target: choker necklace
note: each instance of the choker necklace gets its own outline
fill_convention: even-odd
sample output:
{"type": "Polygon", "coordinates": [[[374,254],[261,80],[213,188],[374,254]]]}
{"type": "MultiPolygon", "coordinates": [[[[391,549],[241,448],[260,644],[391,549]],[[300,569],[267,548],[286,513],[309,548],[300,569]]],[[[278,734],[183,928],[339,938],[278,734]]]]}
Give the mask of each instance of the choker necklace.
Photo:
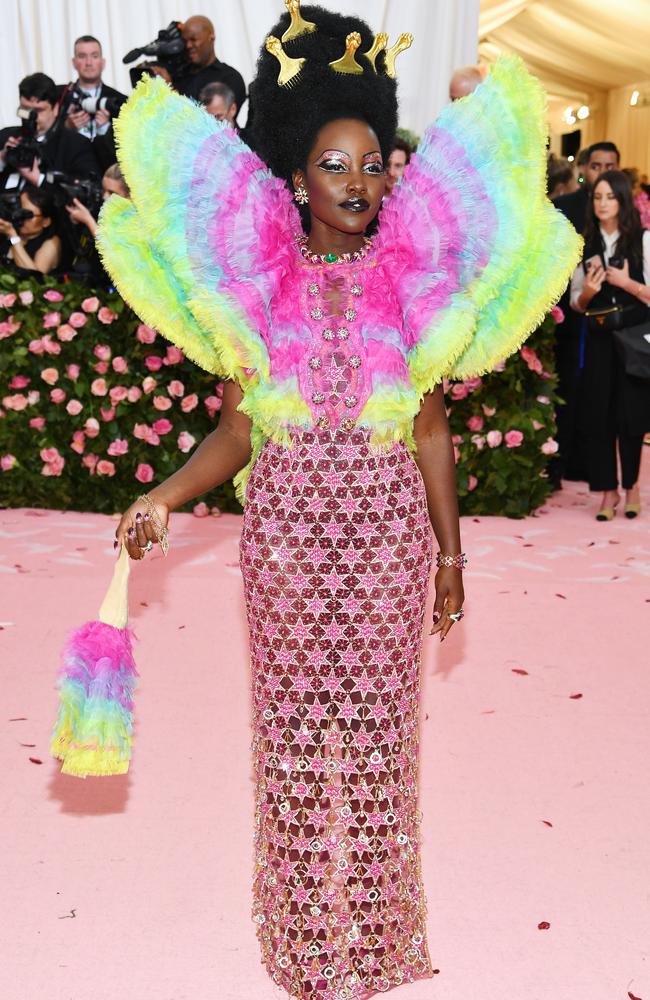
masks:
{"type": "Polygon", "coordinates": [[[336,253],[332,252],[321,254],[311,251],[308,246],[308,237],[305,233],[297,236],[295,241],[303,258],[313,264],[331,264],[356,262],[365,258],[372,245],[372,240],[368,237],[364,237],[364,243],[362,247],[356,251],[343,253],[336,253]]]}

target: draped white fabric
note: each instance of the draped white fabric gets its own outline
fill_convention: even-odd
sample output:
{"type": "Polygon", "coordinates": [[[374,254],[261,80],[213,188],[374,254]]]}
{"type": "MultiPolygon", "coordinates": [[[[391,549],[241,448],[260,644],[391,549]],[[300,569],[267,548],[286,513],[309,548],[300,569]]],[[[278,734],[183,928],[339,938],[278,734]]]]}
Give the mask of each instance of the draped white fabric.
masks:
{"type": "MultiPolygon", "coordinates": [[[[43,71],[60,83],[70,80],[73,72],[70,60],[74,38],[82,34],[92,34],[102,41],[107,62],[103,80],[126,93],[130,91],[128,69],[120,60],[130,49],[147,43],[173,19],[186,19],[194,13],[210,16],[216,27],[216,50],[219,58],[239,69],[247,83],[251,80],[258,51],[265,34],[285,8],[281,0],[231,0],[230,4],[208,0],[202,4],[181,0],[2,0],[2,31],[0,35],[0,125],[14,124],[18,81],[30,72],[43,71]]],[[[402,125],[421,132],[446,102],[448,82],[454,67],[477,61],[477,47],[479,0],[456,0],[452,3],[425,3],[420,0],[321,0],[328,9],[361,15],[377,30],[388,31],[392,41],[403,31],[410,31],[416,36],[412,48],[398,59],[402,125]]]]}

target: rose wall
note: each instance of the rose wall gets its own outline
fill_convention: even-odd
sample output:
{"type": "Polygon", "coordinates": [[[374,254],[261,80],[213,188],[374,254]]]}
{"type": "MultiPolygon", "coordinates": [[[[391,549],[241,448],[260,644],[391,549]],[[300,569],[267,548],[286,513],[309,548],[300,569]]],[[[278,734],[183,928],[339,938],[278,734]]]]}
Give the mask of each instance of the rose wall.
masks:
{"type": "MultiPolygon", "coordinates": [[[[5,272],[0,277],[0,506],[45,507],[113,513],[126,507],[138,494],[176,470],[218,422],[223,386],[139,320],[116,294],[95,293],[73,283],[40,282],[5,272]]],[[[558,450],[554,440],[555,379],[552,373],[554,319],[551,315],[522,350],[492,375],[446,386],[449,412],[456,453],[461,510],[465,513],[522,516],[538,508],[550,491],[545,471],[549,456],[558,450]]],[[[239,510],[230,482],[188,507],[200,515],[212,509],[239,510]]]]}

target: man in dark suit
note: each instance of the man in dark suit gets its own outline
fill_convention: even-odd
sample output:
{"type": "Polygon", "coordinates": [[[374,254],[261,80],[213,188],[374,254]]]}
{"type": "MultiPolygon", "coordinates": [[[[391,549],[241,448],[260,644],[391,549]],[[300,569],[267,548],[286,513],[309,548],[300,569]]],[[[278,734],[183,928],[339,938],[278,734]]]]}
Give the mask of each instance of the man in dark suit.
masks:
{"type": "MultiPolygon", "coordinates": [[[[549,465],[549,474],[555,486],[560,487],[562,478],[581,481],[587,479],[586,464],[586,451],[581,430],[582,422],[580,404],[581,376],[581,334],[582,318],[571,309],[569,303],[569,292],[567,288],[559,304],[565,315],[565,321],[557,326],[555,357],[559,384],[558,391],[563,401],[557,410],[557,433],[559,452],[549,465]]],[[[591,190],[599,176],[607,170],[619,169],[619,151],[613,142],[604,141],[592,144],[588,149],[583,175],[584,179],[577,191],[561,196],[554,201],[554,205],[567,217],[578,233],[583,234],[591,190]]]]}
{"type": "Polygon", "coordinates": [[[93,143],[94,151],[102,173],[117,160],[112,125],[112,120],[126,100],[126,96],[103,82],[102,75],[105,65],[101,44],[93,35],[83,35],[75,40],[73,52],[72,63],[77,73],[77,80],[61,91],[69,97],[70,91],[81,92],[94,102],[109,101],[109,108],[98,107],[94,115],[89,113],[75,100],[69,101],[65,124],[93,143]]]}
{"type": "Polygon", "coordinates": [[[246,87],[242,76],[237,70],[217,59],[214,46],[215,40],[215,31],[211,21],[204,16],[192,16],[182,25],[182,33],[190,66],[190,70],[172,82],[179,93],[197,100],[204,87],[209,83],[218,82],[226,84],[233,93],[238,112],[246,98],[246,87]]]}
{"type": "Polygon", "coordinates": [[[25,113],[35,113],[34,155],[31,164],[16,168],[7,162],[7,150],[28,140],[20,126],[11,126],[0,130],[0,190],[20,191],[27,183],[39,187],[45,182],[45,173],[49,170],[61,171],[78,179],[86,179],[99,174],[99,167],[91,144],[74,130],[65,129],[59,118],[59,105],[57,87],[51,78],[42,73],[35,73],[24,78],[19,85],[19,106],[25,113]]]}

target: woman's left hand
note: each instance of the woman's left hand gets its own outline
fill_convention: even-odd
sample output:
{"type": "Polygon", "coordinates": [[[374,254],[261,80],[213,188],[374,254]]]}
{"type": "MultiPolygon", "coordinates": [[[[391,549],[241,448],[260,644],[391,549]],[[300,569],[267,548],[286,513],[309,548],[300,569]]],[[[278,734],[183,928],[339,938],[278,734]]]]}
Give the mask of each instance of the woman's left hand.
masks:
{"type": "Polygon", "coordinates": [[[12,223],[7,220],[0,219],[0,232],[10,238],[12,238],[18,235],[15,228],[12,223]]]}
{"type": "Polygon", "coordinates": [[[464,592],[462,577],[462,571],[454,567],[447,567],[443,566],[438,569],[435,579],[435,586],[436,594],[433,619],[434,624],[430,634],[439,634],[442,642],[455,622],[449,615],[463,610],[464,592]]]}
{"type": "Polygon", "coordinates": [[[622,268],[617,268],[610,265],[607,267],[605,276],[608,283],[616,287],[625,288],[630,283],[629,266],[627,259],[625,259],[622,268]]]}
{"type": "Polygon", "coordinates": [[[73,222],[83,224],[91,228],[95,220],[87,207],[78,199],[74,197],[72,204],[65,206],[70,217],[73,222]]]}

